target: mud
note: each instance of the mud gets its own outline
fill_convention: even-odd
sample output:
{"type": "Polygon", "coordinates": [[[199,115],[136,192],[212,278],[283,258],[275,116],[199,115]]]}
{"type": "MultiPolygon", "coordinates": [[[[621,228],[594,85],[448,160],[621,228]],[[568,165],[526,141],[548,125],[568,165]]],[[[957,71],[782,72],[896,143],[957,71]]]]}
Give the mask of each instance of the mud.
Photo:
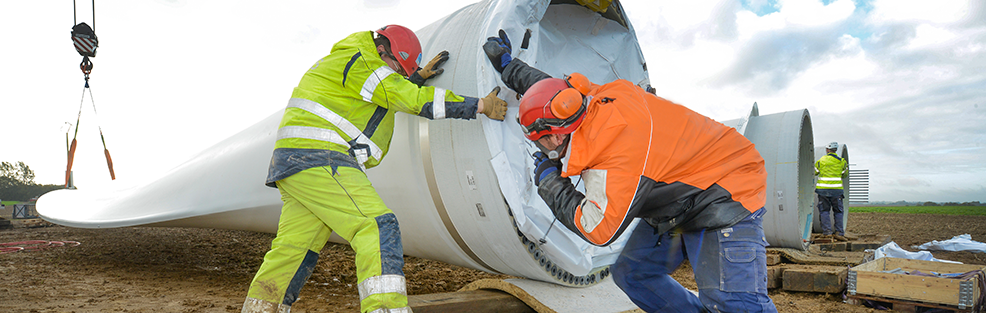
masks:
{"type": "MultiPolygon", "coordinates": [[[[31,240],[78,241],[78,246],[67,245],[38,250],[0,254],[0,312],[239,312],[248,286],[273,238],[272,234],[228,230],[140,227],[105,229],[78,229],[54,225],[38,220],[14,220],[12,229],[0,230],[0,243],[31,240]]],[[[859,234],[888,234],[904,248],[933,240],[943,240],[968,232],[977,242],[986,239],[986,217],[868,213],[850,214],[848,231],[859,234]]],[[[358,303],[353,252],[347,245],[329,244],[321,251],[317,266],[291,312],[357,312],[358,303]]],[[[404,270],[408,279],[408,292],[412,295],[455,291],[472,281],[484,278],[509,278],[434,261],[406,256],[404,270]]],[[[771,290],[770,294],[780,312],[875,312],[871,309],[842,303],[842,294],[801,293],[771,290]]],[[[986,264],[986,254],[966,252],[934,252],[937,258],[959,261],[970,264],[986,264]]],[[[686,287],[695,288],[690,269],[687,263],[672,275],[686,287]]]]}

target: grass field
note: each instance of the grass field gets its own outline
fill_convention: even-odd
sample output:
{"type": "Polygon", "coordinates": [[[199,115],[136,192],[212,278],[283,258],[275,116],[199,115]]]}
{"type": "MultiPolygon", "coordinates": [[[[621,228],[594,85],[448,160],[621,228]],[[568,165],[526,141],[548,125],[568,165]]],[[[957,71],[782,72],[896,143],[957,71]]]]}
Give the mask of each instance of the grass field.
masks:
{"type": "Polygon", "coordinates": [[[967,215],[986,216],[986,206],[889,206],[885,207],[849,207],[847,211],[864,213],[868,212],[889,213],[920,214],[935,214],[958,215],[967,215]]]}

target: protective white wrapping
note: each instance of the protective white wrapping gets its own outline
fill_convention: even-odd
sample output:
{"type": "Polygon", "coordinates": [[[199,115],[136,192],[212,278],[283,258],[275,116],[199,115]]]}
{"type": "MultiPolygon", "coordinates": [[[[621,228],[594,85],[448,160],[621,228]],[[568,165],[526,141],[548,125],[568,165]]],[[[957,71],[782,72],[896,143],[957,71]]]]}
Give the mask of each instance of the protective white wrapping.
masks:
{"type": "MultiPolygon", "coordinates": [[[[503,29],[512,42],[513,56],[555,77],[578,71],[599,84],[625,78],[645,88],[649,83],[644,61],[631,25],[627,23],[619,6],[611,7],[608,18],[579,5],[565,4],[549,5],[549,1],[486,1],[469,6],[417,32],[423,44],[425,56],[433,55],[444,49],[458,57],[452,76],[447,72],[430,84],[469,94],[484,95],[498,85],[502,88],[500,97],[509,101],[507,119],[502,122],[482,118],[486,146],[491,156],[489,163],[496,177],[496,182],[519,231],[525,235],[528,246],[533,241],[535,253],[541,252],[552,262],[575,276],[582,276],[613,263],[626,238],[606,247],[593,247],[560,224],[538,196],[532,178],[533,164],[530,155],[537,149],[522,136],[521,128],[515,119],[519,102],[514,93],[504,85],[479,46],[503,29]]],[[[454,149],[482,150],[473,146],[475,141],[458,142],[453,139],[454,149]]],[[[455,157],[450,163],[458,163],[455,157]]]]}
{"type": "Polygon", "coordinates": [[[968,251],[980,253],[986,253],[986,243],[975,241],[973,241],[970,234],[964,234],[958,235],[950,239],[941,241],[935,240],[919,245],[912,246],[913,249],[936,251],[968,251]]]}

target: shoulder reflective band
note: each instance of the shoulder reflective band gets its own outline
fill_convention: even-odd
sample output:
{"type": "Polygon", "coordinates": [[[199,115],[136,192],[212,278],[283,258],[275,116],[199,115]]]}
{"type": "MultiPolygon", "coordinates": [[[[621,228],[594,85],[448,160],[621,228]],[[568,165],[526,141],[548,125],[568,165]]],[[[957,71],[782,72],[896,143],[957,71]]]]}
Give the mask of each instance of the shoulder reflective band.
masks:
{"type": "Polygon", "coordinates": [[[279,129],[277,135],[277,139],[294,138],[310,139],[336,143],[345,146],[349,146],[347,142],[336,132],[328,129],[314,127],[300,126],[284,126],[279,129]]]}
{"type": "Polygon", "coordinates": [[[372,295],[388,293],[397,293],[406,297],[406,281],[404,276],[400,275],[380,275],[367,278],[358,284],[358,290],[361,301],[372,295]]]}
{"type": "Polygon", "coordinates": [[[434,89],[434,96],[432,108],[432,119],[445,119],[445,99],[444,101],[445,93],[445,89],[436,87],[434,89]]]}
{"type": "MultiPolygon", "coordinates": [[[[316,115],[339,128],[344,133],[349,137],[355,139],[357,143],[364,144],[370,147],[372,157],[380,160],[382,156],[382,150],[369,138],[363,135],[362,131],[349,121],[344,118],[333,111],[316,102],[307,99],[299,98],[290,98],[288,108],[297,108],[316,115]]],[[[331,129],[326,131],[334,133],[331,129]]],[[[349,146],[348,142],[343,144],[349,146]]],[[[299,138],[306,138],[304,137],[296,137],[299,138]]]]}
{"type": "Polygon", "coordinates": [[[372,102],[373,94],[376,88],[382,81],[384,79],[391,74],[396,74],[393,70],[387,66],[382,66],[373,72],[367,79],[364,83],[360,92],[361,96],[362,96],[364,101],[372,102]]]}

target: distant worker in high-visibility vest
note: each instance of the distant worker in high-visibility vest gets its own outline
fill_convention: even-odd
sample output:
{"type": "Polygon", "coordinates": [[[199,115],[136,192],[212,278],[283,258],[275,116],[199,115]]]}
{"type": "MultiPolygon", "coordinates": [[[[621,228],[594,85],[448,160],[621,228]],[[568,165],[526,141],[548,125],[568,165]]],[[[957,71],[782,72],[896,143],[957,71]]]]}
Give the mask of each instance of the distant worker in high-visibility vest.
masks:
{"type": "Polygon", "coordinates": [[[841,241],[849,241],[846,237],[843,222],[844,209],[843,202],[844,195],[843,184],[843,179],[848,177],[848,162],[836,154],[839,146],[837,142],[831,142],[826,147],[826,154],[813,164],[817,181],[815,191],[818,197],[818,205],[819,217],[823,232],[823,236],[830,236],[834,239],[841,241]],[[834,218],[834,231],[831,223],[834,218]]]}
{"type": "Polygon", "coordinates": [[[498,37],[489,37],[483,48],[506,86],[523,95],[517,119],[523,128],[524,134],[536,147],[533,178],[539,194],[561,224],[591,244],[603,247],[615,242],[636,217],[644,220],[632,232],[623,250],[611,268],[615,282],[637,306],[647,312],[777,312],[767,292],[766,241],[762,225],[765,212],[766,173],[763,159],[752,143],[733,129],[680,105],[658,97],[629,81],[623,79],[600,85],[592,83],[583,74],[573,73],[563,79],[555,78],[510,55],[511,44],[502,29],[498,37]],[[692,267],[698,290],[698,297],[669,276],[687,257],[692,267]],[[586,193],[578,191],[569,177],[580,175],[586,193]]]}
{"type": "Polygon", "coordinates": [[[407,302],[402,243],[397,219],[373,188],[363,170],[379,164],[388,151],[394,129],[394,118],[397,111],[432,119],[454,118],[473,119],[480,112],[492,119],[502,121],[506,112],[506,102],[497,98],[498,88],[483,98],[456,95],[450,90],[423,85],[426,80],[442,73],[441,65],[450,57],[447,51],[441,52],[424,67],[420,69],[421,49],[417,36],[409,29],[398,25],[389,25],[374,31],[357,32],[336,43],[329,54],[311,65],[293,92],[279,126],[266,184],[279,189],[283,203],[276,236],[250,286],[241,312],[288,312],[315,267],[320,251],[334,231],[349,243],[355,252],[356,273],[361,312],[411,312],[407,302]]]}

